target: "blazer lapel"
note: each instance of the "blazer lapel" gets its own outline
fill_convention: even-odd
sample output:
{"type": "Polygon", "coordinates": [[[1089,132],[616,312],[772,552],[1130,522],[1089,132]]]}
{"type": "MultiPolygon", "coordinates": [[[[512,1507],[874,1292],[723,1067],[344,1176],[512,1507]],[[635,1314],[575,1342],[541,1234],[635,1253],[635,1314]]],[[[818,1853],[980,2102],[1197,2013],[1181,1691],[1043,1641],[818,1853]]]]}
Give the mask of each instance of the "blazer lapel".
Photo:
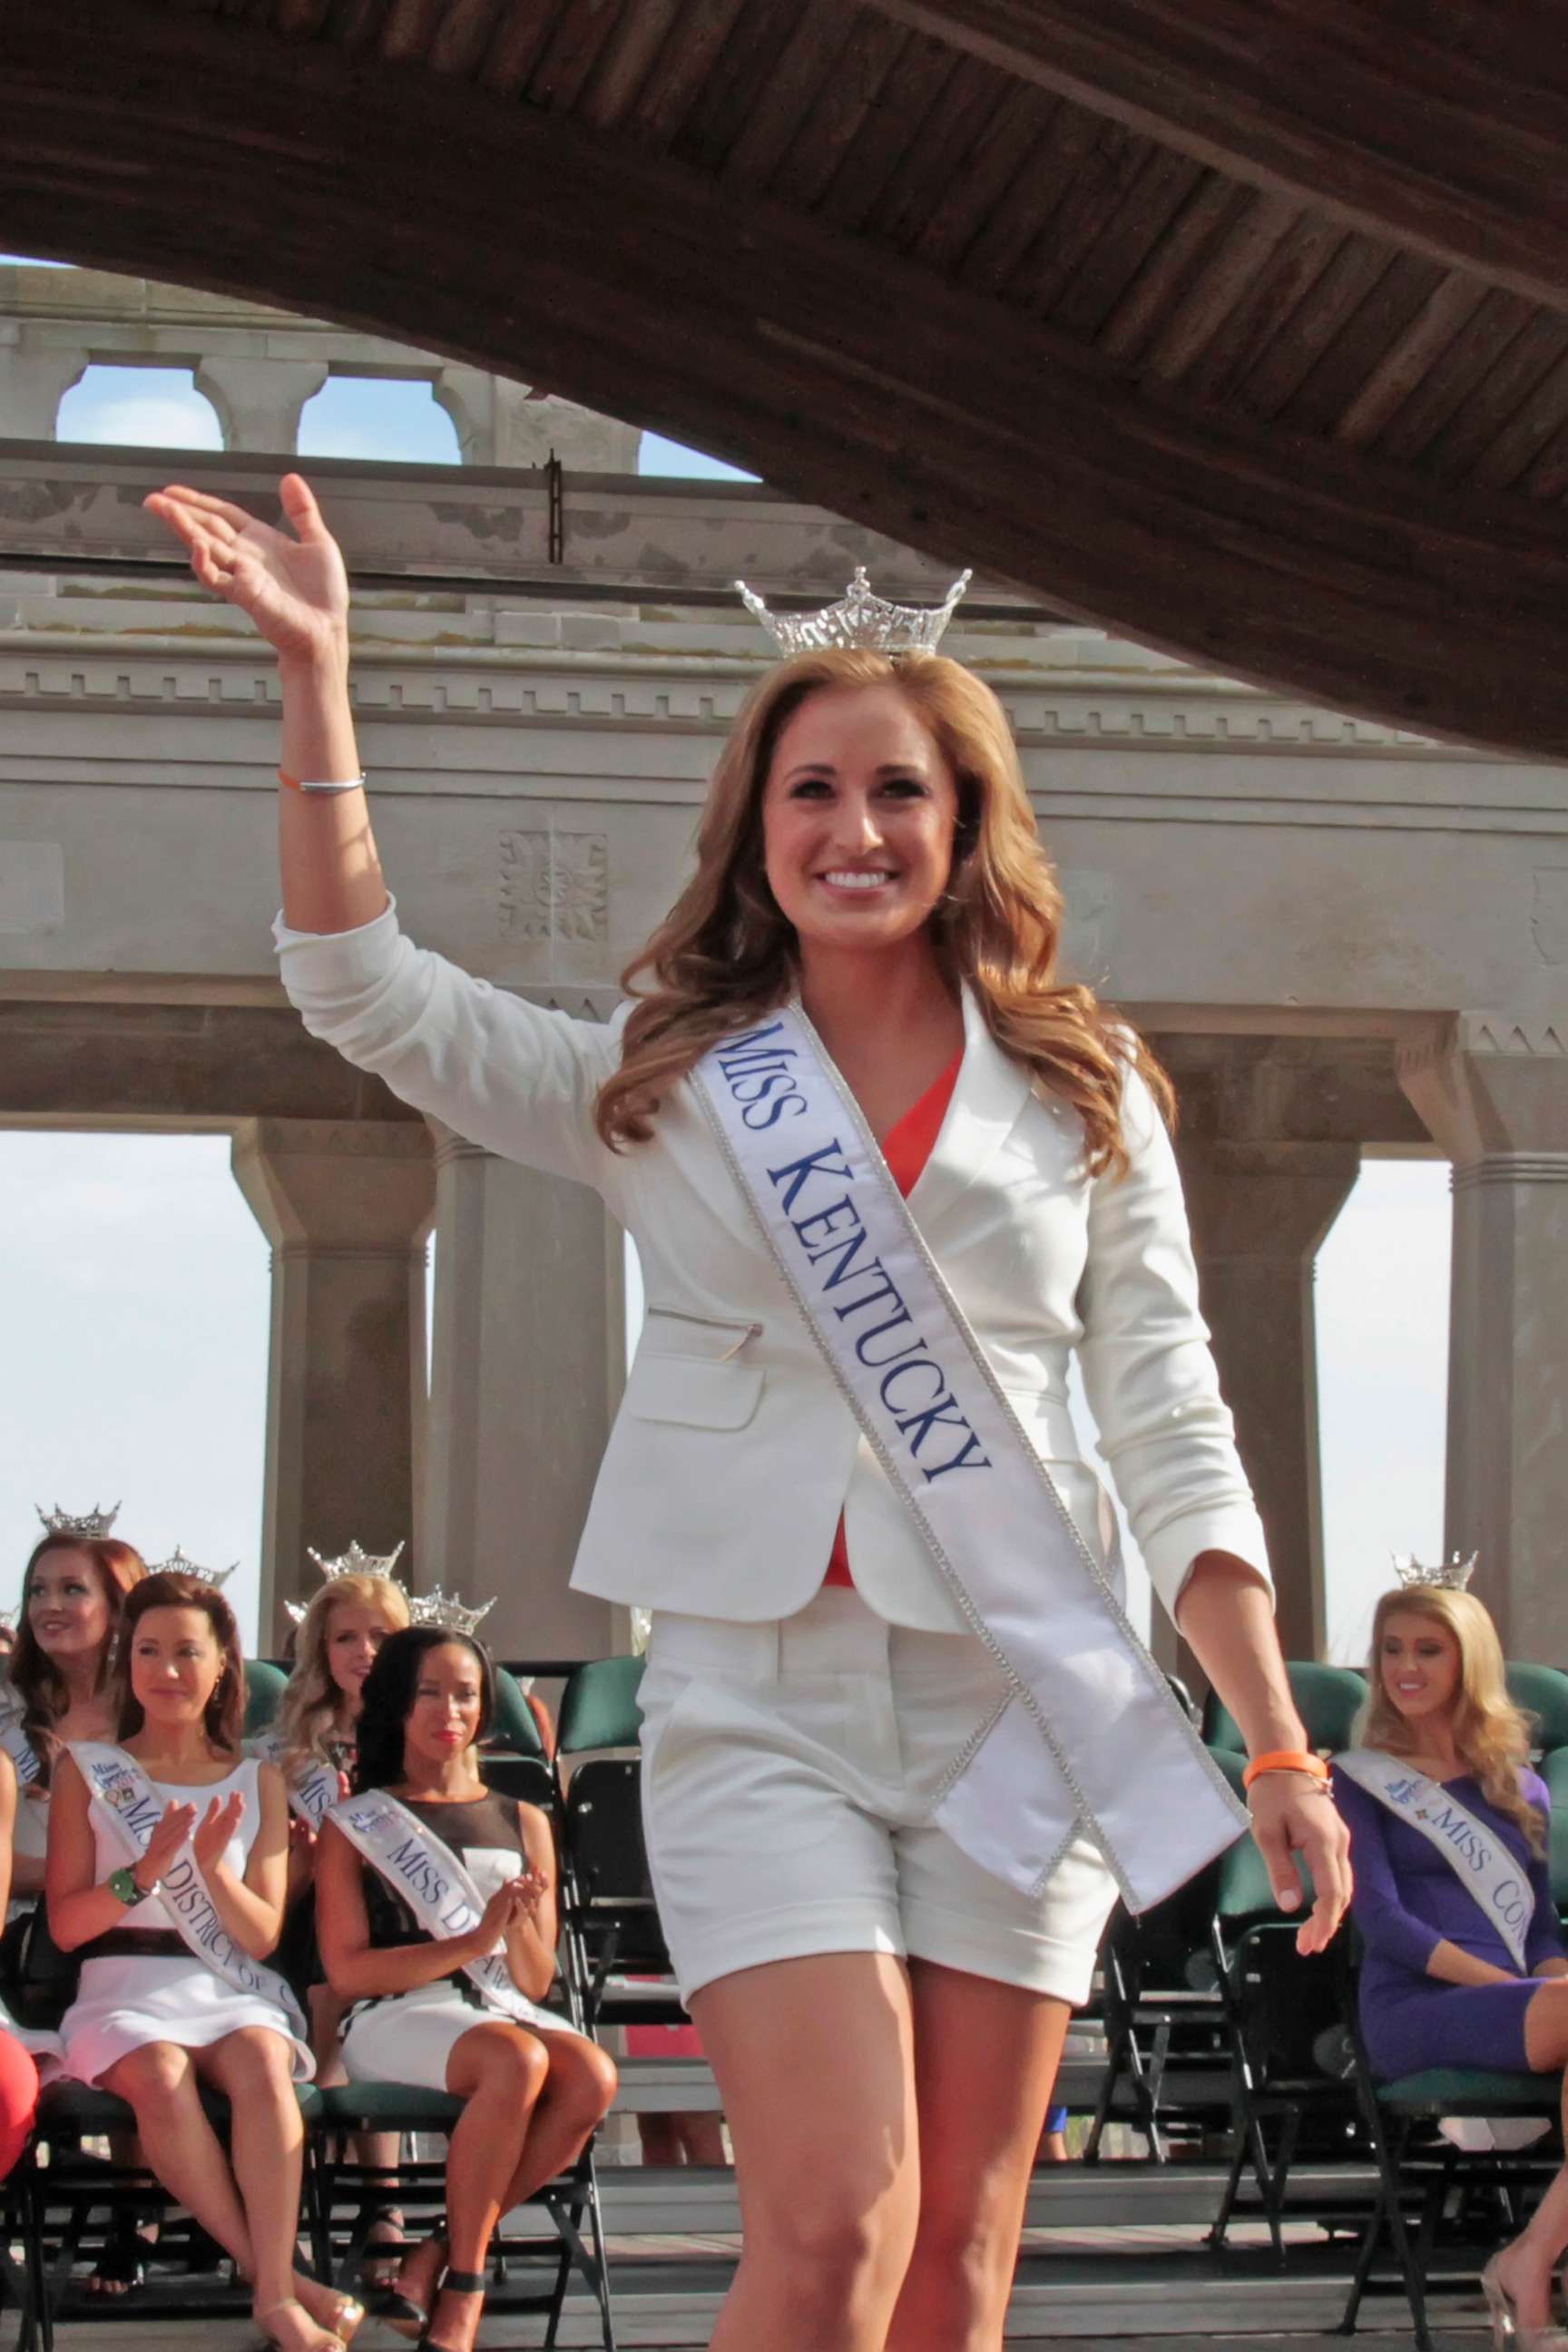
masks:
{"type": "Polygon", "coordinates": [[[991,1036],[973,991],[963,987],[965,1044],[959,1077],[931,1156],[909,1199],[910,1211],[923,1232],[929,1232],[980,1175],[1010,1134],[1033,1093],[1028,1074],[1002,1052],[991,1036]]]}

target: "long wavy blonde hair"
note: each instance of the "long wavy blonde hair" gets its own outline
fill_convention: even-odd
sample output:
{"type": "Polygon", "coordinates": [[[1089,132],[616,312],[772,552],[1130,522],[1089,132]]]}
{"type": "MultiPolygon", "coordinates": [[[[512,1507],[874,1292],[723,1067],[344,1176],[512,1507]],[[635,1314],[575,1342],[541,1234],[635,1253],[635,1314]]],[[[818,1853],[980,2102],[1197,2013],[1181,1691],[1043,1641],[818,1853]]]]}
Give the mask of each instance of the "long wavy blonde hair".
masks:
{"type": "Polygon", "coordinates": [[[599,1090],[595,1118],[602,1139],[615,1150],[648,1139],[658,1105],[719,1037],[747,1027],[787,999],[797,981],[796,935],[773,899],[763,864],[763,794],[784,726],[814,694],[895,685],[931,735],[957,782],[958,812],[949,886],[931,921],[943,974],[973,988],[995,1044],[1031,1071],[1037,1086],[1071,1106],[1082,1122],[1090,1172],[1127,1167],[1120,1112],[1127,1063],[1139,1068],[1166,1119],[1173,1113],[1170,1084],[1141,1041],[1086,988],[1056,979],[1063,898],[1040,843],[1006,716],[992,689],[956,662],[936,655],[827,650],[802,655],[773,668],[752,691],[719,759],[698,831],[696,872],[668,916],[622,976],[624,988],[637,999],[625,1027],[621,1065],[599,1090]]]}
{"type": "Polygon", "coordinates": [[[328,1654],[332,1612],[344,1605],[363,1606],[379,1613],[390,1633],[405,1629],[410,1622],[408,1602],[402,1587],[389,1577],[345,1573],[323,1584],[312,1597],[299,1630],[294,1667],[279,1706],[278,1730],[282,1745],[282,1768],[287,1775],[327,1759],[327,1742],[337,1722],[342,1695],[331,1673],[328,1654]]]}
{"type": "Polygon", "coordinates": [[[1456,1749],[1492,1804],[1517,1822],[1537,1855],[1545,1851],[1546,1823],[1540,1810],[1521,1791],[1521,1778],[1530,1766],[1532,1719],[1509,1697],[1502,1648],[1493,1622],[1483,1604],[1469,1592],[1437,1587],[1394,1590],[1382,1595],[1374,1612],[1368,1670],[1370,1697],[1357,1726],[1356,1741],[1404,1758],[1417,1752],[1418,1740],[1386,1693],[1383,1675],[1382,1645],[1388,1620],[1397,1612],[1421,1616],[1446,1629],[1458,1646],[1459,1668],[1451,1726],[1456,1749]]]}

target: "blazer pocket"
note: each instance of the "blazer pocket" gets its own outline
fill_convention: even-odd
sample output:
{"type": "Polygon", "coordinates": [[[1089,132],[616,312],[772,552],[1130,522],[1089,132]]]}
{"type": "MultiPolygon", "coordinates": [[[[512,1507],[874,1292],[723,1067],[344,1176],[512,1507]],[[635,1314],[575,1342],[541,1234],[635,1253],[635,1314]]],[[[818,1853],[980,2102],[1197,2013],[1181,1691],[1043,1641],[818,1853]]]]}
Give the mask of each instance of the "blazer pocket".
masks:
{"type": "Polygon", "coordinates": [[[762,1396],[765,1375],[763,1367],[644,1351],[636,1359],[624,1392],[623,1410],[638,1419],[723,1431],[744,1429],[753,1418],[762,1396]]]}

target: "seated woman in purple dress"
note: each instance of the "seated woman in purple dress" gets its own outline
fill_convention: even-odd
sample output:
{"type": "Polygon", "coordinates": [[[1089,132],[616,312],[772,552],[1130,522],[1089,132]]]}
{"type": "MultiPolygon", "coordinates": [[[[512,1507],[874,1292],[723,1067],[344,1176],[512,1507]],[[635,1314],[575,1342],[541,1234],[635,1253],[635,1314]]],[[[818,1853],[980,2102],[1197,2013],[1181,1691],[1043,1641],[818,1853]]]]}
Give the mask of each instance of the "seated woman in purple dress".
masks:
{"type": "MultiPolygon", "coordinates": [[[[1365,1948],[1358,2006],[1371,2066],[1384,2081],[1439,2066],[1559,2074],[1568,2061],[1568,1961],[1553,1904],[1546,1857],[1550,1794],[1529,1763],[1529,1720],[1508,1699],[1500,1640],[1485,1607],[1467,1591],[1424,1583],[1384,1594],[1374,1615],[1363,1744],[1335,1760],[1332,1785],[1352,1835],[1353,1915],[1365,1948]]],[[[1568,2352],[1568,2334],[1550,2325],[1553,2266],[1568,2242],[1568,2170],[1552,2182],[1526,2230],[1489,2263],[1484,2278],[1497,2343],[1518,2352],[1568,2352]]]]}

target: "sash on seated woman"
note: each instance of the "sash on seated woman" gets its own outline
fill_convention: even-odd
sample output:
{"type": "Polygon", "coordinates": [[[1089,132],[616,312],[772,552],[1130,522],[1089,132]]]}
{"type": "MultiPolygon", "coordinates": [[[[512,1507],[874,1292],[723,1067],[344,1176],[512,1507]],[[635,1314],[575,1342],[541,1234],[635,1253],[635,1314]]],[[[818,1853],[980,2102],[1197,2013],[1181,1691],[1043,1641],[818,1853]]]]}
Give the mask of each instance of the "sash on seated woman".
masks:
{"type": "Polygon", "coordinates": [[[1335,1756],[1334,1766],[1435,1846],[1501,1938],[1521,1975],[1527,1975],[1526,1937],[1535,1904],[1534,1892],[1514,1858],[1491,1830],[1456,1798],[1451,1790],[1383,1750],[1362,1748],[1335,1756]]]}
{"type": "MultiPolygon", "coordinates": [[[[296,2041],[308,2049],[309,2028],[293,1991],[279,1973],[247,1953],[226,1927],[188,1840],[159,1879],[157,1892],[188,1951],[237,1991],[268,2002],[282,2012],[296,2041]]],[[[73,1742],[69,1751],[87,1784],[92,1801],[132,1866],[142,1856],[166,1806],[135,1759],[122,1748],[107,1743],[73,1742]]]]}
{"type": "MultiPolygon", "coordinates": [[[[385,1790],[376,1790],[340,1801],[328,1817],[383,1879],[433,1942],[462,1937],[479,1927],[487,1907],[459,1855],[385,1790]]],[[[494,1951],[464,1963],[463,1972],[488,2009],[517,2023],[557,2032],[574,2032],[565,2019],[532,2002],[514,1985],[504,1952],[494,1951]]]]}

